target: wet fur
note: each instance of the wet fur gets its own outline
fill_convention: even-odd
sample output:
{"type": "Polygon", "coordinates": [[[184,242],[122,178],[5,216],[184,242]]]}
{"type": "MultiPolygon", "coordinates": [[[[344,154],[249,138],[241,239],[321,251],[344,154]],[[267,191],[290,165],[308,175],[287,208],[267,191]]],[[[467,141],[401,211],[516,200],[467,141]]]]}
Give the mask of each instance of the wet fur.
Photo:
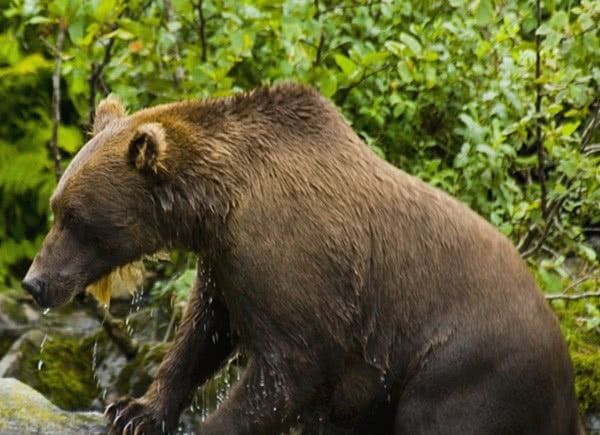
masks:
{"type": "Polygon", "coordinates": [[[79,211],[111,228],[120,217],[128,226],[127,251],[141,255],[165,247],[184,248],[199,253],[199,276],[174,344],[149,391],[140,399],[125,398],[109,410],[117,433],[129,422],[147,433],[159,432],[162,419],[172,429],[198,384],[209,378],[237,348],[248,355],[250,361],[241,381],[233,388],[228,399],[197,429],[200,434],[274,434],[300,423],[308,433],[481,434],[575,434],[579,430],[571,364],[558,324],[514,247],[499,232],[460,202],[383,161],[368,149],[334,108],[312,89],[294,85],[281,85],[223,99],[175,103],[103,120],[94,144],[83,151],[55,196],[56,208],[77,200],[93,178],[107,199],[128,204],[130,215],[111,215],[111,207],[79,211]],[[124,166],[133,132],[148,124],[163,126],[165,143],[151,159],[159,170],[143,172],[143,160],[124,166]],[[209,338],[218,333],[217,344],[209,338]]]}

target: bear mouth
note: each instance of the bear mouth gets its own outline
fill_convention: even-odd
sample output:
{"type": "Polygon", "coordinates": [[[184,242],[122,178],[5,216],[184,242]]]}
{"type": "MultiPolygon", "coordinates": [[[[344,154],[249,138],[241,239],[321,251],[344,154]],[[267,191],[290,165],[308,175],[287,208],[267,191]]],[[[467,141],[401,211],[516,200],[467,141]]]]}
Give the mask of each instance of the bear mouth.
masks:
{"type": "Polygon", "coordinates": [[[145,275],[145,269],[143,261],[138,260],[131,263],[113,268],[111,271],[85,287],[85,292],[90,294],[102,305],[106,306],[110,305],[111,297],[115,294],[132,296],[142,285],[145,275]]]}

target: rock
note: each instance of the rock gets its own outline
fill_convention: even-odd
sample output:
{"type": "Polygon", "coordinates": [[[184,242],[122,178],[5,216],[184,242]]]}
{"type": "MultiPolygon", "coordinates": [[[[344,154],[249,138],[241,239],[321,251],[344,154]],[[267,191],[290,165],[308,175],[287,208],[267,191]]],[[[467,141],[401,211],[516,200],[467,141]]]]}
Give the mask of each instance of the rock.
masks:
{"type": "Polygon", "coordinates": [[[14,341],[24,332],[28,329],[27,323],[32,319],[29,317],[33,314],[30,310],[24,309],[25,305],[18,302],[13,294],[9,294],[10,292],[0,294],[0,358],[6,353],[14,341]]]}
{"type": "Polygon", "coordinates": [[[588,432],[588,435],[600,435],[600,415],[595,415],[590,413],[586,416],[585,421],[585,425],[588,432]]]}
{"type": "Polygon", "coordinates": [[[95,332],[99,328],[101,319],[96,318],[80,301],[66,307],[44,314],[34,305],[32,300],[20,292],[12,290],[0,293],[0,358],[6,353],[11,346],[20,336],[29,331],[35,329],[51,332],[58,332],[71,335],[95,332]]]}
{"type": "Polygon", "coordinates": [[[95,336],[77,337],[69,336],[58,333],[45,333],[39,330],[32,330],[26,333],[13,344],[8,352],[0,362],[0,377],[13,377],[32,386],[46,396],[54,403],[62,408],[70,410],[88,409],[96,397],[100,396],[101,392],[94,376],[93,364],[95,336]]]}
{"type": "Polygon", "coordinates": [[[118,396],[128,394],[137,397],[143,395],[156,375],[159,366],[170,344],[170,343],[149,342],[142,345],[139,350],[136,356],[124,366],[120,373],[116,383],[118,396]]]}
{"type": "Polygon", "coordinates": [[[34,434],[59,435],[81,434],[98,435],[108,433],[107,423],[101,413],[81,412],[70,413],[62,410],[51,403],[39,393],[27,385],[11,378],[2,378],[0,382],[0,435],[34,434]]]}

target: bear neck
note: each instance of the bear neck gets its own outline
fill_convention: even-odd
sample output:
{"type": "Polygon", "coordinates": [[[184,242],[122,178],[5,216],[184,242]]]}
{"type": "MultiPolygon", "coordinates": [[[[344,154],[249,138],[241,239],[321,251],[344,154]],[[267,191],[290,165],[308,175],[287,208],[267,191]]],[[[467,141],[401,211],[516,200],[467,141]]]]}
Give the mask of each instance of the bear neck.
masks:
{"type": "Polygon", "coordinates": [[[198,251],[222,249],[224,232],[228,217],[241,200],[266,177],[296,177],[303,170],[279,164],[282,156],[296,155],[300,162],[314,155],[328,154],[335,152],[322,144],[336,143],[341,135],[350,138],[355,145],[361,143],[334,107],[311,89],[299,85],[288,84],[269,88],[260,88],[249,93],[224,98],[168,104],[140,112],[135,116],[146,122],[159,122],[166,128],[169,145],[165,165],[170,171],[165,180],[154,190],[153,199],[157,207],[158,223],[164,236],[166,246],[198,251]],[[320,154],[314,149],[319,148],[320,154]]]}

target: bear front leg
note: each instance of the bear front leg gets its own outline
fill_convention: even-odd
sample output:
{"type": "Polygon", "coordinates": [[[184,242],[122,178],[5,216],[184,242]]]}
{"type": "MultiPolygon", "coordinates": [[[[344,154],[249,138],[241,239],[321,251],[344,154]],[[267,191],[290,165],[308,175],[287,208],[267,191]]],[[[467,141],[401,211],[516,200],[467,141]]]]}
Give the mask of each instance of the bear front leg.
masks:
{"type": "Polygon", "coordinates": [[[271,353],[266,357],[252,357],[241,379],[233,387],[229,395],[221,404],[197,429],[197,433],[201,435],[270,435],[280,433],[298,420],[299,414],[314,394],[314,387],[319,382],[318,371],[315,366],[303,365],[288,358],[277,358],[276,353],[271,353]]]}
{"type": "Polygon", "coordinates": [[[113,433],[158,434],[168,433],[176,427],[181,412],[189,404],[198,385],[213,375],[231,353],[233,349],[229,328],[229,318],[227,310],[217,299],[213,299],[212,295],[214,290],[210,285],[197,278],[184,316],[171,347],[160,366],[156,378],[144,395],[139,398],[124,397],[108,406],[105,413],[112,423],[113,433]]]}

